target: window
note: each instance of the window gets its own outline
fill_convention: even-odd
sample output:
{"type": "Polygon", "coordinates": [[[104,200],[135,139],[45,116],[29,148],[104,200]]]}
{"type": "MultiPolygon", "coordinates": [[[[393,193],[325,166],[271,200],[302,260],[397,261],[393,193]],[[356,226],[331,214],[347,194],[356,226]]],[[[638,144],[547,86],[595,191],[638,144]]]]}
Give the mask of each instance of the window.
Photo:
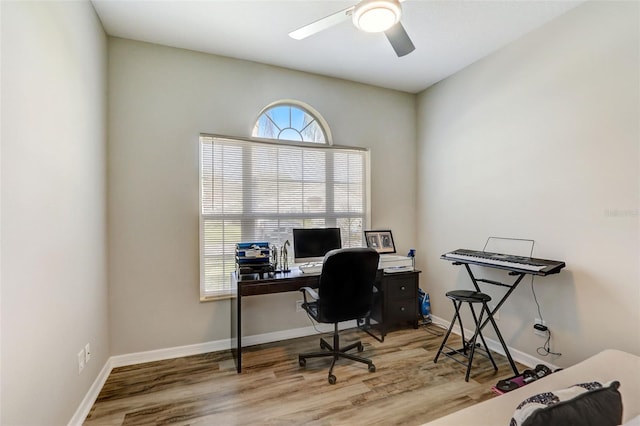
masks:
{"type": "MultiPolygon", "coordinates": [[[[368,225],[368,151],[356,148],[336,147],[318,143],[290,143],[234,139],[201,134],[200,141],[200,153],[201,207],[200,211],[201,299],[227,297],[232,294],[230,273],[235,270],[235,243],[240,242],[267,242],[279,248],[287,240],[292,241],[291,229],[298,227],[340,227],[343,247],[363,246],[363,231],[368,225]]],[[[294,256],[290,252],[290,263],[294,256]]]]}
{"type": "Polygon", "coordinates": [[[321,118],[317,112],[313,111],[311,107],[290,101],[290,102],[275,103],[267,107],[260,115],[254,127],[252,136],[261,138],[318,143],[322,144],[331,143],[327,139],[325,128],[328,129],[327,123],[320,123],[321,118]]]}

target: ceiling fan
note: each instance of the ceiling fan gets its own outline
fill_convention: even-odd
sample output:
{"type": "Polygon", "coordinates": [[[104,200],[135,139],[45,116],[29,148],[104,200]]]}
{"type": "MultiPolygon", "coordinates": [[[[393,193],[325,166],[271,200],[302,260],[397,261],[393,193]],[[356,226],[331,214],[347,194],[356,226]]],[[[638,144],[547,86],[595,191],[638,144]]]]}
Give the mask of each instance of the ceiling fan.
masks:
{"type": "Polygon", "coordinates": [[[413,51],[415,47],[400,21],[402,10],[400,2],[405,0],[362,0],[355,5],[325,17],[289,33],[289,37],[300,40],[329,28],[350,18],[355,26],[362,31],[375,33],[383,31],[398,57],[402,57],[413,51]]]}

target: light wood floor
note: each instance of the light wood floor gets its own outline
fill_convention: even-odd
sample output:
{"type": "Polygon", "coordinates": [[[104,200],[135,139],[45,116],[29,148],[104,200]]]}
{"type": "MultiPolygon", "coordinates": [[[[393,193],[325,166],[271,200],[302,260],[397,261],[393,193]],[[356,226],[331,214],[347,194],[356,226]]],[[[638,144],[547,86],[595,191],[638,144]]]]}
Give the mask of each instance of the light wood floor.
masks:
{"type": "Polygon", "coordinates": [[[297,353],[319,350],[319,335],[250,347],[243,354],[243,374],[236,374],[230,350],[117,368],[111,373],[88,416],[85,425],[271,425],[418,425],[495,396],[490,389],[499,380],[513,375],[504,356],[496,355],[499,370],[495,373],[486,357],[475,356],[470,382],[464,382],[465,367],[445,357],[434,364],[433,359],[441,342],[443,329],[431,326],[393,331],[380,343],[361,331],[351,330],[343,333],[341,341],[347,343],[359,339],[365,344],[361,355],[372,359],[378,371],[369,373],[366,365],[345,360],[338,361],[334,372],[338,382],[331,386],[326,379],[331,358],[309,359],[305,368],[298,367],[297,353]]]}

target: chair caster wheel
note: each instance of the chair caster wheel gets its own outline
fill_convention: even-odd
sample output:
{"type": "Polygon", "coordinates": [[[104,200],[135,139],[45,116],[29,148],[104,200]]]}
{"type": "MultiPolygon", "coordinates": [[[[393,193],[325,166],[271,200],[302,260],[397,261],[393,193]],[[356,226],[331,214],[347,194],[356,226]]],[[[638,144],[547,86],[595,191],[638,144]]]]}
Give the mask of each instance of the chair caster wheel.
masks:
{"type": "Polygon", "coordinates": [[[306,359],[304,359],[300,358],[299,361],[299,366],[301,367],[305,367],[306,365],[306,359]]]}
{"type": "Polygon", "coordinates": [[[371,364],[368,367],[368,371],[373,373],[374,371],[375,373],[376,369],[375,365],[371,364]]]}
{"type": "Polygon", "coordinates": [[[364,349],[362,344],[359,344],[357,348],[358,352],[363,352],[364,349]]]}
{"type": "Polygon", "coordinates": [[[329,384],[335,384],[337,380],[335,376],[331,374],[328,376],[328,380],[329,384]]]}

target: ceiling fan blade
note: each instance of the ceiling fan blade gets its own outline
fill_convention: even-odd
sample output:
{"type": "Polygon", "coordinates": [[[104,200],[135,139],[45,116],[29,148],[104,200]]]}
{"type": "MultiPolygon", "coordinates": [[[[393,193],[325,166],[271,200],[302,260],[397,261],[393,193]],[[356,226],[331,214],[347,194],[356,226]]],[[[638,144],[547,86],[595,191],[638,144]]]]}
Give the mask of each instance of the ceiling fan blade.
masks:
{"type": "Polygon", "coordinates": [[[400,22],[399,22],[393,26],[384,33],[392,46],[398,57],[404,56],[412,52],[415,48],[415,47],[406,31],[400,22]]]}
{"type": "Polygon", "coordinates": [[[299,40],[303,39],[335,25],[351,17],[353,11],[355,6],[350,7],[320,19],[312,23],[302,27],[289,33],[289,37],[299,40]]]}

